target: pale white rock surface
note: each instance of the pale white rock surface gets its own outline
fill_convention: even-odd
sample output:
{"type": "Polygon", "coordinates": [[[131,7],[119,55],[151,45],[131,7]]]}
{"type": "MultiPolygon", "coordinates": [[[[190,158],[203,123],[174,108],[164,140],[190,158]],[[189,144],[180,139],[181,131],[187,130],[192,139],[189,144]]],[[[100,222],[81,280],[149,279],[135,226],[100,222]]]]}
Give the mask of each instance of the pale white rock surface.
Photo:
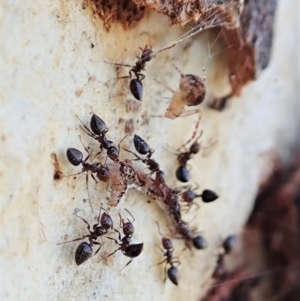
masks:
{"type": "MultiPolygon", "coordinates": [[[[83,10],[81,1],[11,1],[1,1],[0,62],[1,123],[0,184],[1,209],[0,222],[1,231],[0,244],[0,300],[7,300],[187,300],[197,300],[205,291],[215,264],[218,244],[226,235],[242,231],[260,183],[271,170],[274,154],[288,158],[299,128],[299,98],[296,87],[296,44],[296,1],[279,1],[276,19],[274,46],[270,65],[256,82],[248,84],[240,97],[233,100],[230,107],[223,112],[212,111],[203,104],[203,116],[200,127],[203,131],[203,144],[215,143],[205,156],[200,154],[191,161],[192,182],[216,191],[220,197],[215,203],[201,205],[199,210],[191,210],[185,218],[207,238],[210,247],[204,251],[184,252],[181,256],[179,287],[164,281],[164,265],[151,267],[164,258],[156,246],[161,244],[155,221],[159,222],[164,233],[168,233],[163,213],[154,202],[147,203],[148,198],[133,190],[129,191],[121,205],[110,210],[117,227],[119,211],[126,217],[125,207],[136,217],[133,242],[144,242],[144,251],[127,268],[119,272],[129,259],[119,252],[104,263],[98,255],[79,267],[74,263],[74,252],[78,242],[61,245],[56,243],[86,235],[86,225],[71,214],[75,209],[93,225],[95,216],[86,201],[85,175],[77,179],[65,178],[56,183],[53,179],[54,169],[50,153],[56,153],[62,170],[67,175],[81,170],[67,163],[65,152],[68,147],[83,149],[78,136],[96,153],[98,145],[80,130],[76,113],[86,125],[93,111],[101,117],[109,128],[108,137],[118,143],[124,136],[124,121],[134,117],[135,132],[147,140],[155,150],[154,157],[161,165],[166,174],[167,183],[174,187],[180,185],[175,180],[176,157],[171,148],[177,148],[192,135],[197,116],[185,117],[172,121],[165,118],[151,118],[145,123],[142,114],[164,114],[170,93],[156,83],[154,77],[174,88],[178,86],[179,76],[172,65],[173,61],[183,72],[201,75],[204,63],[208,74],[208,100],[229,90],[222,54],[208,58],[206,32],[160,54],[147,64],[144,83],[144,95],[140,112],[126,112],[126,102],[134,99],[128,91],[128,80],[117,82],[111,79],[116,77],[115,67],[103,61],[133,64],[140,48],[149,43],[156,49],[185,33],[183,28],[177,27],[170,28],[164,16],[151,13],[133,30],[124,31],[119,25],[113,26],[110,32],[106,32],[101,21],[89,9],[83,10]]],[[[95,185],[90,178],[90,194],[95,211],[101,203],[105,204],[108,193],[103,184],[95,185]]],[[[102,238],[104,245],[99,254],[114,251],[115,243],[102,238]]],[[[124,146],[133,149],[132,136],[124,140],[124,146]]],[[[182,241],[176,241],[176,254],[180,253],[183,246],[182,241]]],[[[119,75],[126,75],[128,71],[124,67],[119,75]]],[[[131,157],[122,151],[122,157],[131,157]]]]}

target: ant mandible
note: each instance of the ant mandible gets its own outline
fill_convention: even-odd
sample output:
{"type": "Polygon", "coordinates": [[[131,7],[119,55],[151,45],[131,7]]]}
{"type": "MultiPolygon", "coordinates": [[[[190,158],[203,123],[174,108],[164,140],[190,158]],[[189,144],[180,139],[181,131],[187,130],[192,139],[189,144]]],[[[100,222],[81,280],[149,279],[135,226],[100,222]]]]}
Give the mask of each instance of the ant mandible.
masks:
{"type": "Polygon", "coordinates": [[[57,245],[63,244],[88,238],[89,242],[83,242],[76,248],[75,255],[75,261],[77,265],[80,265],[86,261],[92,256],[93,250],[93,245],[95,244],[100,245],[96,252],[95,251],[94,257],[98,253],[102,246],[102,244],[96,241],[98,237],[105,235],[109,229],[113,229],[113,222],[111,217],[106,210],[101,205],[97,221],[97,223],[92,226],[92,231],[89,223],[83,218],[74,213],[73,214],[87,224],[87,228],[90,233],[85,236],[68,241],[60,243],[57,245]],[[105,210],[104,211],[101,216],[101,210],[105,210]]]}
{"type": "Polygon", "coordinates": [[[111,256],[117,252],[117,251],[121,250],[124,255],[130,258],[130,261],[120,270],[122,270],[130,264],[134,258],[140,255],[143,249],[143,243],[135,244],[131,244],[131,241],[134,231],[133,223],[135,220],[131,213],[130,214],[129,210],[125,209],[130,215],[133,219],[132,223],[127,217],[127,222],[123,220],[121,216],[119,213],[120,221],[120,226],[123,230],[124,237],[122,239],[120,233],[118,230],[114,229],[118,234],[119,242],[115,239],[108,237],[107,238],[116,241],[114,242],[120,246],[120,247],[115,250],[115,251],[103,258],[101,259],[103,260],[111,256]]]}

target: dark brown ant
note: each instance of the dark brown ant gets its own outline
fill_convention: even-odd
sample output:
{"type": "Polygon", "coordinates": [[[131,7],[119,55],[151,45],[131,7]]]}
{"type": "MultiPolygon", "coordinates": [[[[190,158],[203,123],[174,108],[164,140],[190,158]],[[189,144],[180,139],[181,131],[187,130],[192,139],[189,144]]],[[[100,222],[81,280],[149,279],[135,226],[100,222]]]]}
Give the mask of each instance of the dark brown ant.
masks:
{"type": "Polygon", "coordinates": [[[231,253],[233,249],[236,242],[236,236],[234,235],[230,235],[223,241],[222,246],[223,252],[221,252],[218,256],[217,261],[217,265],[212,275],[212,277],[221,281],[226,277],[226,273],[224,264],[224,260],[225,256],[231,253]]]}
{"type": "Polygon", "coordinates": [[[142,100],[143,90],[142,80],[145,78],[145,75],[140,72],[145,71],[146,63],[152,60],[156,54],[166,49],[167,49],[171,48],[175,46],[175,44],[168,47],[165,47],[155,52],[153,51],[151,46],[145,45],[145,47],[139,49],[142,51],[141,56],[137,56],[137,60],[134,66],[126,64],[116,63],[108,63],[118,66],[130,67],[129,74],[128,76],[123,76],[116,79],[121,79],[132,78],[133,74],[136,78],[130,80],[129,88],[132,94],[136,99],[140,101],[142,100]]]}
{"type": "Polygon", "coordinates": [[[155,179],[158,185],[159,184],[164,183],[165,179],[165,175],[164,172],[160,170],[160,167],[158,163],[153,159],[151,157],[154,151],[154,150],[150,148],[148,144],[140,137],[138,135],[134,135],[134,145],[139,154],[146,155],[146,157],[142,158],[137,155],[133,152],[129,150],[124,148],[124,150],[131,153],[135,155],[136,159],[141,161],[147,165],[150,171],[150,175],[154,173],[156,173],[156,175],[155,179]]]}
{"type": "Polygon", "coordinates": [[[103,120],[95,114],[93,114],[91,118],[90,123],[91,130],[86,126],[85,126],[81,120],[77,117],[82,124],[84,128],[82,128],[88,135],[96,140],[100,143],[100,151],[97,155],[101,153],[103,149],[107,149],[107,155],[112,161],[117,162],[118,162],[119,154],[119,149],[112,144],[114,143],[106,138],[106,134],[109,130],[103,120]]]}
{"type": "MultiPolygon", "coordinates": [[[[197,154],[200,150],[200,144],[198,141],[198,140],[202,135],[202,131],[198,137],[197,137],[195,142],[190,146],[189,150],[182,152],[177,155],[177,159],[179,164],[179,166],[176,171],[176,178],[180,181],[185,183],[189,181],[190,177],[190,173],[186,166],[188,161],[192,158],[193,155],[197,154]]],[[[181,148],[180,146],[179,150],[181,148]]]]}
{"type": "MultiPolygon", "coordinates": [[[[87,157],[84,160],[82,152],[74,148],[68,148],[66,152],[67,157],[70,163],[75,166],[82,165],[82,169],[79,173],[70,175],[67,176],[73,176],[81,174],[85,172],[86,172],[86,188],[89,196],[88,180],[88,171],[91,171],[91,175],[94,181],[97,183],[97,181],[94,176],[93,174],[95,173],[97,177],[100,181],[107,182],[108,182],[111,176],[111,174],[109,168],[98,162],[97,163],[93,163],[91,164],[87,162],[90,156],[88,149],[86,147],[85,149],[88,153],[87,157]]],[[[90,197],[89,197],[89,201],[91,209],[93,210],[90,199],[90,197]]]]}
{"type": "Polygon", "coordinates": [[[167,273],[168,277],[173,284],[178,285],[178,268],[173,264],[178,263],[180,264],[180,261],[174,257],[173,256],[173,252],[174,250],[172,241],[168,238],[163,235],[160,231],[159,224],[156,222],[158,229],[159,234],[162,236],[162,242],[163,248],[167,251],[161,250],[166,258],[162,261],[155,265],[159,265],[165,262],[166,262],[165,271],[165,278],[164,282],[166,279],[166,275],[167,273]],[[170,264],[170,267],[166,271],[167,264],[170,264]]]}
{"type": "Polygon", "coordinates": [[[130,214],[129,210],[125,209],[130,215],[133,219],[132,223],[127,217],[127,222],[123,220],[121,216],[119,213],[120,221],[120,226],[123,230],[124,237],[122,238],[121,239],[121,234],[118,230],[114,229],[118,234],[119,242],[115,239],[107,237],[107,238],[116,241],[114,242],[120,246],[119,248],[118,248],[113,252],[104,258],[101,259],[103,260],[111,256],[117,252],[117,251],[121,250],[124,255],[130,258],[130,260],[122,269],[122,270],[131,263],[134,258],[140,255],[143,249],[143,243],[135,244],[130,244],[134,231],[133,223],[135,220],[131,213],[130,214]]]}
{"type": "Polygon", "coordinates": [[[206,203],[212,202],[216,200],[218,197],[218,196],[214,191],[210,190],[203,190],[201,194],[197,194],[192,190],[190,188],[186,190],[181,194],[182,201],[186,203],[189,209],[190,209],[193,204],[194,204],[198,207],[200,206],[196,203],[194,201],[195,198],[201,197],[203,202],[206,203]]]}
{"type": "Polygon", "coordinates": [[[111,217],[105,209],[101,205],[97,221],[97,223],[92,226],[92,231],[89,223],[83,218],[74,213],[73,214],[87,224],[87,228],[90,233],[85,236],[68,241],[60,243],[57,245],[63,244],[88,238],[89,242],[83,242],[76,248],[75,255],[75,261],[77,265],[80,265],[86,261],[92,256],[93,250],[93,245],[95,244],[100,245],[94,255],[98,253],[101,248],[102,244],[96,241],[98,237],[105,235],[109,229],[113,229],[113,222],[111,217]],[[102,208],[104,211],[101,216],[101,212],[102,208]]]}
{"type": "Polygon", "coordinates": [[[194,236],[193,231],[189,229],[189,228],[186,222],[185,222],[181,220],[179,222],[175,223],[174,224],[175,231],[178,236],[178,238],[181,238],[185,240],[185,243],[188,248],[190,249],[191,242],[195,248],[201,250],[199,249],[204,249],[207,247],[207,243],[206,239],[202,236],[194,236]]]}

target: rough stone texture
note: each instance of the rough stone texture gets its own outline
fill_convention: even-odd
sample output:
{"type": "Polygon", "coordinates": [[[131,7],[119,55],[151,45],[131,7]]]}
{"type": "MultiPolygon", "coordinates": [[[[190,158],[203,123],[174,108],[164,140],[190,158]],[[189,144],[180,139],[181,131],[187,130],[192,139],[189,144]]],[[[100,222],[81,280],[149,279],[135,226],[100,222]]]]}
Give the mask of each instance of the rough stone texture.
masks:
{"type": "MultiPolygon", "coordinates": [[[[191,210],[185,219],[202,231],[211,246],[205,251],[196,252],[192,255],[187,251],[181,255],[179,288],[175,288],[168,280],[164,285],[163,266],[150,267],[163,258],[156,246],[160,243],[155,221],[159,221],[163,232],[167,233],[162,212],[153,201],[149,204],[144,196],[134,191],[130,192],[123,203],[110,211],[116,221],[118,212],[125,216],[125,207],[136,217],[134,242],[145,242],[144,252],[120,273],[128,258],[119,253],[107,262],[99,262],[99,255],[77,268],[74,262],[74,253],[78,242],[57,246],[59,242],[86,234],[86,226],[71,214],[76,207],[80,214],[93,224],[94,218],[86,201],[85,177],[63,179],[57,182],[53,180],[54,169],[51,154],[56,153],[62,171],[67,174],[78,172],[66,160],[65,151],[68,146],[84,150],[77,135],[82,135],[83,142],[96,152],[98,146],[80,130],[76,114],[87,124],[93,111],[102,117],[110,129],[109,138],[117,142],[124,137],[124,120],[134,119],[135,132],[144,137],[156,151],[154,157],[161,165],[171,186],[179,186],[174,177],[175,157],[169,146],[178,147],[192,135],[197,116],[182,118],[173,121],[163,118],[149,118],[145,122],[141,114],[164,114],[168,101],[162,97],[171,95],[152,79],[156,78],[176,89],[180,77],[172,65],[172,61],[184,72],[202,75],[202,61],[208,70],[208,100],[231,89],[226,78],[227,71],[221,53],[208,60],[206,33],[160,54],[147,65],[143,101],[139,112],[126,112],[126,107],[136,107],[128,90],[127,81],[109,80],[116,77],[115,67],[103,61],[133,63],[139,48],[150,43],[156,49],[181,35],[184,29],[177,27],[169,28],[167,20],[161,15],[150,13],[134,29],[124,32],[121,26],[113,26],[108,34],[103,24],[91,10],[82,8],[82,3],[74,1],[37,1],[33,3],[21,1],[7,1],[2,4],[1,47],[0,51],[1,133],[0,173],[1,217],[0,259],[1,281],[0,294],[1,300],[185,300],[194,300],[203,295],[216,260],[215,251],[221,237],[241,231],[260,183],[271,168],[273,156],[279,154],[287,158],[298,126],[299,100],[296,89],[296,52],[294,32],[296,25],[295,1],[280,1],[277,15],[275,42],[271,63],[258,80],[246,86],[240,98],[222,113],[207,109],[204,103],[202,123],[204,145],[217,141],[207,156],[200,155],[193,159],[191,170],[193,180],[204,188],[211,188],[221,196],[216,203],[202,205],[198,211],[191,210]]],[[[95,185],[90,180],[90,192],[94,209],[106,202],[107,192],[102,184],[95,185]]],[[[100,253],[111,252],[115,247],[114,243],[106,241],[100,253]]],[[[176,253],[180,254],[183,244],[176,240],[176,253]]],[[[124,146],[132,149],[131,137],[124,141],[124,146]]],[[[123,67],[119,74],[128,74],[123,67]]]]}

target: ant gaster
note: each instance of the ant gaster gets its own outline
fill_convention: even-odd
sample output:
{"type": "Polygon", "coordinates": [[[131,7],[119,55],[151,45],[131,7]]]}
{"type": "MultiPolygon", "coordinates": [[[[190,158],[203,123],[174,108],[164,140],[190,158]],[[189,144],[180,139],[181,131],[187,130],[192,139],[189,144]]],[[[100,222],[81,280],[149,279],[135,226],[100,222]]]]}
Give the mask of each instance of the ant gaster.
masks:
{"type": "MultiPolygon", "coordinates": [[[[161,234],[159,226],[160,225],[156,222],[158,229],[159,234],[162,236],[162,242],[163,248],[166,250],[161,250],[166,258],[162,261],[156,264],[157,265],[161,264],[165,262],[170,265],[170,266],[166,272],[166,265],[165,268],[165,275],[168,275],[168,277],[173,284],[178,285],[178,268],[173,264],[178,263],[180,264],[179,260],[176,259],[176,257],[173,257],[173,252],[174,250],[172,241],[168,238],[161,234]]],[[[165,280],[166,280],[166,276],[165,276],[165,280]]]]}
{"type": "Polygon", "coordinates": [[[139,49],[142,51],[141,56],[137,56],[137,60],[134,66],[126,64],[114,63],[112,64],[118,66],[130,67],[129,74],[128,76],[119,77],[118,79],[132,78],[133,73],[136,78],[135,79],[131,79],[129,86],[129,88],[132,94],[136,99],[140,101],[142,100],[143,90],[142,80],[145,78],[145,75],[140,72],[145,71],[146,63],[152,60],[156,54],[166,49],[167,49],[171,48],[175,46],[175,44],[168,47],[165,47],[155,52],[153,51],[151,46],[145,45],[145,47],[139,49]]]}
{"type": "Polygon", "coordinates": [[[117,252],[117,251],[121,250],[124,255],[130,258],[130,261],[121,269],[123,269],[131,263],[134,258],[140,255],[143,249],[143,243],[135,244],[131,244],[131,241],[134,231],[133,223],[135,220],[131,213],[126,209],[125,209],[130,215],[133,219],[132,223],[128,218],[126,222],[122,218],[120,214],[119,213],[120,221],[120,226],[123,230],[124,237],[122,239],[120,233],[118,230],[114,229],[119,235],[118,236],[120,242],[119,242],[115,239],[107,237],[107,238],[116,241],[114,242],[120,246],[120,247],[110,254],[104,258],[102,258],[102,260],[107,258],[111,256],[117,252]]]}
{"type": "Polygon", "coordinates": [[[97,223],[92,226],[92,231],[89,223],[83,218],[74,213],[73,214],[87,224],[87,228],[90,233],[85,236],[68,241],[58,244],[63,244],[88,238],[89,242],[83,242],[76,248],[75,255],[75,261],[77,265],[80,265],[86,261],[92,256],[93,250],[93,245],[95,244],[100,245],[94,255],[98,253],[101,248],[102,244],[96,241],[98,237],[105,235],[109,229],[113,229],[113,222],[110,215],[108,213],[101,205],[97,221],[97,223]],[[105,210],[104,211],[101,216],[101,210],[105,210]]]}

